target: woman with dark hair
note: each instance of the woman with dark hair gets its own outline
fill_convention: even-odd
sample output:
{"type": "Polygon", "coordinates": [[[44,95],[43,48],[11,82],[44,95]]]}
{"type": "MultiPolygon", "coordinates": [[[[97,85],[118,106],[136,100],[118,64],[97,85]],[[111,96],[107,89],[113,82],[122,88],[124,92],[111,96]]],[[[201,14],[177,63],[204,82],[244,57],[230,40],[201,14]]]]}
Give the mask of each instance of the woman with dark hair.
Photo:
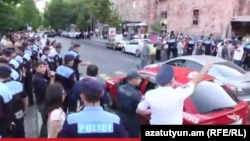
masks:
{"type": "Polygon", "coordinates": [[[48,86],[46,90],[46,108],[45,112],[46,112],[48,117],[47,124],[48,134],[48,138],[56,138],[58,133],[62,128],[62,126],[65,120],[66,115],[65,114],[62,108],[62,104],[65,97],[65,93],[63,88],[61,84],[59,83],[54,83],[56,84],[50,85],[48,86]]]}

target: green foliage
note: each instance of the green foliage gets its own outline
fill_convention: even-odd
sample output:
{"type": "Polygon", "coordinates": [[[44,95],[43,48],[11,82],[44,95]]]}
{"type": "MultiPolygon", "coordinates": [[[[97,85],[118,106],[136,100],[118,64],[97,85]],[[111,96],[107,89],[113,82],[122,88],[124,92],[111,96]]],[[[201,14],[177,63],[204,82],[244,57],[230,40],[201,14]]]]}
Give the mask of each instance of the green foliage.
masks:
{"type": "Polygon", "coordinates": [[[23,0],[23,2],[17,9],[18,21],[21,27],[21,25],[24,25],[29,24],[31,26],[35,29],[39,27],[41,21],[41,17],[37,8],[36,7],[36,6],[33,0],[23,0]]]}
{"type": "Polygon", "coordinates": [[[41,21],[41,16],[40,18],[39,12],[33,0],[0,0],[0,20],[1,18],[0,25],[0,31],[7,30],[11,28],[15,30],[19,30],[21,28],[25,27],[28,22],[33,28],[37,28],[39,25],[41,21]],[[18,3],[18,7],[17,5],[18,3]]]}
{"type": "Polygon", "coordinates": [[[117,21],[120,21],[118,16],[113,14],[111,8],[110,10],[111,4],[109,0],[52,0],[44,14],[44,26],[50,26],[55,29],[66,28],[67,25],[74,24],[78,25],[79,28],[84,29],[82,28],[87,28],[91,23],[92,22],[111,23],[118,26],[117,21]]]}
{"type": "Polygon", "coordinates": [[[160,32],[162,28],[161,24],[159,23],[155,23],[151,25],[152,30],[156,32],[160,32]]]}

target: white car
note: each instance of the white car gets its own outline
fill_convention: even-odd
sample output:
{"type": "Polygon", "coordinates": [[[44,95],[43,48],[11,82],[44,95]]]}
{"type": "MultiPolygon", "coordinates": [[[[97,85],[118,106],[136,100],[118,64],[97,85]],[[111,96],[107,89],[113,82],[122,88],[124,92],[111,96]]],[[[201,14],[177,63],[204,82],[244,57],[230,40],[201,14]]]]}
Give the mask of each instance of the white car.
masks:
{"type": "Polygon", "coordinates": [[[61,36],[66,37],[68,37],[68,33],[70,32],[64,31],[61,33],[61,36]]]}
{"type": "Polygon", "coordinates": [[[123,48],[122,46],[122,52],[126,53],[130,53],[136,55],[138,57],[140,56],[140,52],[144,44],[144,42],[145,40],[147,44],[150,48],[151,47],[155,44],[149,39],[134,39],[132,40],[131,40],[125,43],[124,46],[123,48]]]}
{"type": "Polygon", "coordinates": [[[73,31],[69,32],[69,33],[68,37],[71,38],[75,38],[81,34],[80,32],[76,32],[73,31]]]}

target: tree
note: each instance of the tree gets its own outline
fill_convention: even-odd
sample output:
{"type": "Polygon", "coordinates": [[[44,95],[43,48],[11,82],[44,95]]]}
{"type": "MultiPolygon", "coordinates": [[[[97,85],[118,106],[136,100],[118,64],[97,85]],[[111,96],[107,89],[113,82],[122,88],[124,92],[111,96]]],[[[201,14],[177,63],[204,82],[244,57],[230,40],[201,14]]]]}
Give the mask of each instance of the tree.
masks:
{"type": "Polygon", "coordinates": [[[76,22],[77,27],[81,29],[86,29],[89,25],[90,24],[87,20],[86,17],[88,17],[83,14],[78,14],[78,16],[76,22]]]}
{"type": "Polygon", "coordinates": [[[160,32],[162,28],[162,25],[159,23],[155,23],[151,25],[152,30],[156,32],[160,32]]]}
{"type": "Polygon", "coordinates": [[[109,26],[119,28],[121,25],[121,20],[120,16],[116,13],[112,13],[107,22],[107,23],[109,26]]]}
{"type": "Polygon", "coordinates": [[[41,17],[39,12],[33,0],[23,0],[23,3],[20,4],[22,5],[17,8],[18,22],[20,25],[21,26],[25,26],[27,24],[31,26],[35,29],[39,27],[41,21],[41,17]]]}

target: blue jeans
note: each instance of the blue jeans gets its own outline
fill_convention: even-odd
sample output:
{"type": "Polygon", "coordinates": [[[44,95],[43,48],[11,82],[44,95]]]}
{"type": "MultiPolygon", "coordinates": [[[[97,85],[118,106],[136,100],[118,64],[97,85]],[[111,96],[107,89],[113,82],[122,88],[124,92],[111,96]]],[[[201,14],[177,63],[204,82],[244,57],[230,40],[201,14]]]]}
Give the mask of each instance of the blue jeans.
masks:
{"type": "Polygon", "coordinates": [[[240,68],[242,64],[242,61],[240,60],[233,60],[233,63],[239,66],[240,68]]]}

